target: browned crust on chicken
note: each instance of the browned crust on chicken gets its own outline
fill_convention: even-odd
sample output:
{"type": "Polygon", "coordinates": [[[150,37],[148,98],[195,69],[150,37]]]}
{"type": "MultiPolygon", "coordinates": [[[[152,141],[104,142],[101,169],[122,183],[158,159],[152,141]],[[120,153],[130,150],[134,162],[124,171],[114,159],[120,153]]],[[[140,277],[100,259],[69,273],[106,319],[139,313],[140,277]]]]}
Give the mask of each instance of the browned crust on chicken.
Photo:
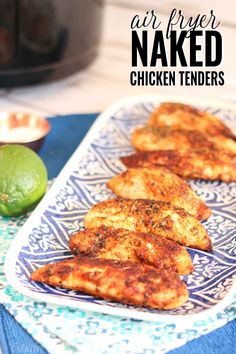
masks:
{"type": "Polygon", "coordinates": [[[194,130],[188,131],[189,130],[178,129],[174,130],[170,127],[165,127],[158,128],[150,126],[143,126],[145,127],[136,128],[132,135],[131,142],[134,147],[139,151],[151,151],[160,149],[161,150],[187,150],[193,148],[205,148],[214,149],[215,147],[213,143],[208,140],[204,134],[198,131],[194,130]]]}
{"type": "Polygon", "coordinates": [[[200,131],[194,130],[174,129],[171,127],[165,126],[156,128],[151,126],[147,126],[135,129],[132,135],[131,141],[136,150],[141,151],[167,150],[190,151],[193,149],[203,149],[219,150],[236,157],[236,142],[224,136],[220,135],[211,137],[200,131]]]}
{"type": "Polygon", "coordinates": [[[159,150],[151,152],[146,152],[138,153],[128,156],[121,157],[121,161],[129,168],[140,167],[149,167],[153,165],[163,166],[180,176],[187,179],[220,180],[226,182],[236,181],[236,165],[231,157],[219,151],[213,151],[205,149],[203,150],[181,151],[165,150],[159,150]]]}
{"type": "Polygon", "coordinates": [[[182,245],[207,251],[212,249],[211,241],[205,229],[198,220],[187,213],[184,209],[175,207],[169,203],[158,201],[139,199],[134,200],[122,199],[112,199],[98,203],[92,207],[84,219],[85,226],[88,228],[98,227],[103,225],[118,228],[122,228],[133,231],[156,234],[156,235],[168,238],[182,245]]]}
{"type": "Polygon", "coordinates": [[[127,261],[121,261],[87,258],[85,257],[80,259],[70,259],[56,263],[46,265],[32,273],[31,280],[78,291],[109,300],[121,302],[126,304],[135,305],[159,309],[172,309],[180,306],[186,302],[188,298],[188,291],[185,283],[181,281],[176,273],[168,270],[158,269],[142,264],[137,264],[127,261]]]}
{"type": "Polygon", "coordinates": [[[158,200],[168,202],[177,207],[181,207],[201,221],[210,217],[211,211],[201,199],[196,194],[184,180],[169,170],[163,167],[151,166],[149,167],[132,168],[124,172],[108,181],[107,185],[117,196],[130,199],[145,199],[158,200]]]}
{"type": "Polygon", "coordinates": [[[193,269],[191,258],[187,250],[173,241],[151,234],[134,232],[123,229],[118,229],[102,226],[96,228],[88,229],[74,233],[69,240],[69,247],[72,253],[76,256],[87,256],[96,258],[122,260],[125,261],[132,261],[136,263],[144,263],[159,268],[171,269],[177,272],[181,275],[185,275],[191,273],[193,269]]]}
{"type": "Polygon", "coordinates": [[[166,126],[170,126],[176,129],[197,130],[201,131],[205,133],[210,136],[222,135],[230,138],[235,139],[235,136],[231,130],[218,118],[208,113],[195,108],[195,107],[186,104],[165,102],[155,109],[151,115],[148,124],[152,126],[161,127],[166,126]]]}

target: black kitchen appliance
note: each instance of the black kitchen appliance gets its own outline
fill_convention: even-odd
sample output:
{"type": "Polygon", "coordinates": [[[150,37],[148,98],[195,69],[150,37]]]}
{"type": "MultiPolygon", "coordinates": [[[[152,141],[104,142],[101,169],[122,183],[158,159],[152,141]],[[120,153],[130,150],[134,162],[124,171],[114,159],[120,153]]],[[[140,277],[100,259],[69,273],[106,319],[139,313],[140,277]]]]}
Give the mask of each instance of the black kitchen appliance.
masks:
{"type": "Polygon", "coordinates": [[[11,87],[55,80],[61,78],[81,69],[90,64],[97,54],[99,41],[101,32],[103,3],[102,0],[0,0],[0,87],[11,87]]]}

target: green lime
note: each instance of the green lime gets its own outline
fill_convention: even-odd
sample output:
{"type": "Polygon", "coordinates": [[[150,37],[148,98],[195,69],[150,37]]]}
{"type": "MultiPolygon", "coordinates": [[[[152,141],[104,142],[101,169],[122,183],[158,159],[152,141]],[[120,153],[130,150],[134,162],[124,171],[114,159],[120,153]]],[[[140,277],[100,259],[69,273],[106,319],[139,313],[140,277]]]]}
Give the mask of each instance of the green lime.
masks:
{"type": "Polygon", "coordinates": [[[46,190],[47,180],[47,170],[41,158],[32,150],[22,145],[5,145],[0,148],[0,215],[9,216],[15,216],[26,213],[34,208],[43,196],[46,190]]]}

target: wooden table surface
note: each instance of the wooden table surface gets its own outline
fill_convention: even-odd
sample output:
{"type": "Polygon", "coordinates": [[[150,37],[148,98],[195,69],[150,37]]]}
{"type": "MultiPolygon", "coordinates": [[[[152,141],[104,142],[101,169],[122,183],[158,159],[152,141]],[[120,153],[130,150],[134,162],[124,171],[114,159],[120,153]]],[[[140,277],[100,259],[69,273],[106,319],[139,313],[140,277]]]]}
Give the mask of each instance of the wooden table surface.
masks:
{"type": "Polygon", "coordinates": [[[90,112],[101,111],[116,100],[126,96],[147,93],[155,93],[163,96],[167,95],[171,98],[188,102],[205,102],[211,104],[231,106],[236,100],[236,71],[235,67],[236,51],[236,23],[235,19],[236,7],[236,0],[230,0],[222,1],[218,0],[212,1],[197,0],[191,1],[178,0],[173,1],[169,0],[164,1],[148,0],[107,0],[105,2],[104,25],[99,56],[90,67],[67,78],[54,83],[8,90],[0,90],[0,110],[21,110],[35,112],[46,115],[90,112]],[[209,14],[210,9],[213,9],[215,14],[221,23],[219,29],[222,35],[224,52],[223,61],[219,68],[225,72],[225,86],[187,87],[182,86],[150,87],[135,87],[130,85],[129,76],[131,69],[131,34],[130,23],[136,13],[143,17],[146,11],[154,9],[163,23],[167,20],[171,11],[175,7],[182,10],[186,17],[200,14],[209,14]]]}

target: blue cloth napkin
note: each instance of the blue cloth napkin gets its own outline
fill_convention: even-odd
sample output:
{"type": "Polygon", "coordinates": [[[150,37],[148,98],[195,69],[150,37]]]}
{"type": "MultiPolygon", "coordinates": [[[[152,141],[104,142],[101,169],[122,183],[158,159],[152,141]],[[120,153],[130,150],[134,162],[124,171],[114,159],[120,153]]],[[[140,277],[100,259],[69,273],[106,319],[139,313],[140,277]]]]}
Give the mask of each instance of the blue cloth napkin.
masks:
{"type": "Polygon", "coordinates": [[[55,117],[50,119],[49,120],[52,126],[51,131],[47,137],[43,146],[39,152],[40,157],[42,158],[47,168],[48,174],[48,179],[51,179],[57,176],[63,167],[77,147],[80,143],[95,120],[98,114],[94,114],[78,115],[71,115],[55,117]]]}
{"type": "MultiPolygon", "coordinates": [[[[48,170],[48,175],[49,179],[56,177],[73,152],[85,135],[98,114],[88,114],[86,115],[72,115],[62,116],[50,119],[52,125],[52,129],[46,140],[44,145],[40,151],[39,154],[44,161],[48,170]]],[[[5,309],[4,306],[0,305],[0,343],[3,354],[23,354],[30,353],[43,354],[47,353],[44,348],[35,341],[14,319],[5,309]]],[[[236,353],[236,321],[232,321],[225,326],[195,340],[178,349],[171,351],[172,354],[221,354],[236,353]]],[[[158,353],[158,347],[154,353],[152,349],[149,353],[129,353],[132,354],[153,354],[158,353]]]]}

